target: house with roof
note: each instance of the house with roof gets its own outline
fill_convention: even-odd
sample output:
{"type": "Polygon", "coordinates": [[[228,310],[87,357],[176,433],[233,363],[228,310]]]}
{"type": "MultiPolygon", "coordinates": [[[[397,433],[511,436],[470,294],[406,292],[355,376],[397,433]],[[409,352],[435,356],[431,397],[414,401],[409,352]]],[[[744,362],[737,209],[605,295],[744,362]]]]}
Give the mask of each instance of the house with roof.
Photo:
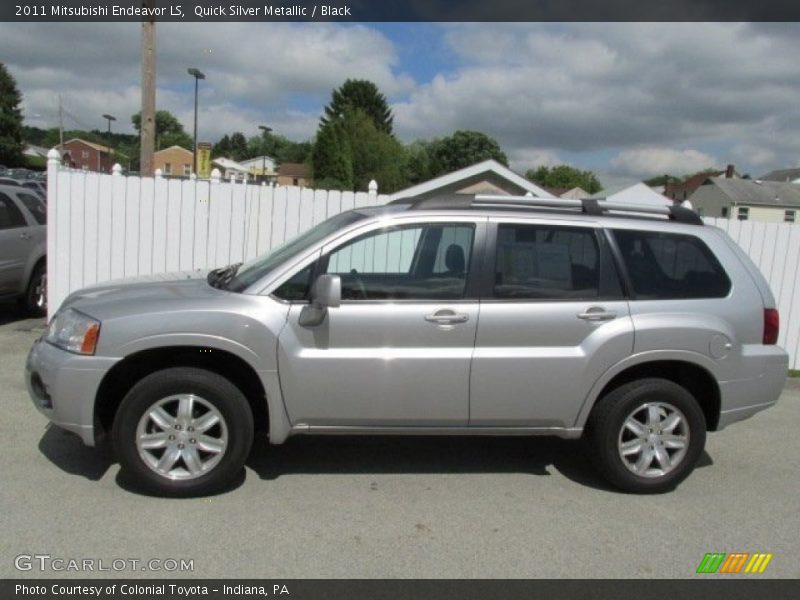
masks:
{"type": "Polygon", "coordinates": [[[461,194],[531,195],[537,197],[550,198],[555,197],[545,189],[536,185],[517,173],[492,159],[484,161],[412,186],[396,192],[390,196],[390,200],[395,200],[403,198],[426,198],[438,195],[461,194]]]}
{"type": "Polygon", "coordinates": [[[588,198],[592,195],[587,191],[578,186],[571,188],[559,188],[545,187],[544,189],[553,196],[564,199],[581,199],[588,198]]]}
{"type": "Polygon", "coordinates": [[[800,210],[800,185],[792,183],[720,177],[710,177],[688,198],[700,216],[731,218],[746,220],[795,223],[800,221],[798,217],[800,210]]]}
{"type": "Polygon", "coordinates": [[[63,164],[72,168],[100,172],[110,173],[114,163],[113,151],[109,147],[77,138],[73,138],[64,143],[61,149],[63,164]]]}
{"type": "Polygon", "coordinates": [[[713,177],[724,176],[729,179],[738,177],[734,165],[728,164],[725,171],[710,171],[698,173],[678,182],[666,182],[663,194],[678,204],[688,199],[708,178],[713,177]]]}
{"type": "Polygon", "coordinates": [[[261,180],[274,179],[276,172],[276,160],[268,155],[263,155],[240,161],[238,163],[247,169],[252,180],[261,180]]]}
{"type": "Polygon", "coordinates": [[[212,160],[212,164],[219,168],[223,179],[235,179],[239,181],[247,181],[249,176],[249,169],[240,163],[231,159],[224,157],[219,157],[212,160]]]}
{"type": "Polygon", "coordinates": [[[153,167],[155,171],[160,169],[164,176],[181,177],[188,177],[192,174],[194,156],[193,152],[177,145],[153,153],[153,167]]]}
{"type": "Polygon", "coordinates": [[[673,205],[672,200],[654,190],[641,181],[632,185],[610,190],[603,190],[591,196],[591,198],[598,199],[604,199],[610,202],[615,202],[629,204],[639,204],[647,206],[659,206],[668,207],[673,205]]]}
{"type": "Polygon", "coordinates": [[[302,163],[282,163],[278,168],[276,184],[284,186],[289,186],[310,187],[313,183],[310,166],[302,163]]]}
{"type": "Polygon", "coordinates": [[[800,168],[790,168],[786,169],[774,170],[760,177],[759,180],[766,181],[800,184],[800,168]]]}

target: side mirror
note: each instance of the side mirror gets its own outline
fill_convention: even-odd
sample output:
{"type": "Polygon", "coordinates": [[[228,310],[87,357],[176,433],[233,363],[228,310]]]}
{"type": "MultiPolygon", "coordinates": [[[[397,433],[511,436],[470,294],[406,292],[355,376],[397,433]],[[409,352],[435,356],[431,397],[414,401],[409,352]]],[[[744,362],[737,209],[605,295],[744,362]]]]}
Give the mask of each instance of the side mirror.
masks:
{"type": "Polygon", "coordinates": [[[311,294],[311,301],[313,305],[319,308],[323,308],[328,307],[332,308],[339,307],[341,303],[341,278],[337,275],[323,274],[317,278],[313,286],[311,294]]]}
{"type": "Polygon", "coordinates": [[[320,325],[324,320],[329,308],[335,308],[340,306],[341,302],[341,278],[337,275],[333,275],[326,274],[320,276],[313,284],[311,292],[311,303],[303,307],[299,316],[299,325],[306,327],[312,327],[320,325]]]}

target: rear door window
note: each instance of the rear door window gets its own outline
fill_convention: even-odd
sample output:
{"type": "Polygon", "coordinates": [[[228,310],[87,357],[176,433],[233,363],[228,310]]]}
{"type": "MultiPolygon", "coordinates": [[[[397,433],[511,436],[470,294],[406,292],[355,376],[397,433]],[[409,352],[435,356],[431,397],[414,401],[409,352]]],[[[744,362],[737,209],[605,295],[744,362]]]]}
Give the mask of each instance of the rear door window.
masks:
{"type": "Polygon", "coordinates": [[[613,230],[614,235],[626,266],[636,298],[641,299],[681,299],[726,297],[730,291],[731,285],[729,278],[713,253],[701,239],[691,235],[631,230],[613,230]]]}
{"type": "Polygon", "coordinates": [[[538,225],[516,224],[503,224],[498,227],[493,296],[500,299],[570,300],[598,298],[600,294],[600,280],[601,264],[597,239],[593,229],[538,225]]]}
{"type": "Polygon", "coordinates": [[[0,230],[5,229],[9,229],[23,227],[27,226],[24,216],[13,200],[7,195],[0,192],[0,230]]]}
{"type": "Polygon", "coordinates": [[[29,194],[21,193],[18,196],[20,200],[31,214],[39,225],[43,225],[46,224],[46,209],[44,203],[38,198],[29,194]]]}

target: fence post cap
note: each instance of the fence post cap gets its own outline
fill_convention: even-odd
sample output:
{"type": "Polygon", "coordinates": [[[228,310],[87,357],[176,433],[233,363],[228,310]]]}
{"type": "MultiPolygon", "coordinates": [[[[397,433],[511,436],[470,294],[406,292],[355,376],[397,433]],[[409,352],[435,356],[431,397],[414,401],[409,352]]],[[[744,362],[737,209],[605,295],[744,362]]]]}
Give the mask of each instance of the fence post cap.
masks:
{"type": "Polygon", "coordinates": [[[221,178],[221,173],[219,169],[215,168],[214,168],[211,173],[211,181],[217,183],[219,183],[221,178]]]}
{"type": "Polygon", "coordinates": [[[47,154],[48,163],[52,163],[59,164],[61,163],[61,156],[60,151],[56,148],[51,148],[47,154]]]}
{"type": "Polygon", "coordinates": [[[119,163],[115,163],[112,168],[112,174],[115,175],[121,175],[123,170],[123,168],[119,163]]]}
{"type": "Polygon", "coordinates": [[[197,177],[196,173],[192,172],[189,177],[189,179],[193,181],[197,179],[197,177]]]}
{"type": "Polygon", "coordinates": [[[156,178],[162,178],[163,174],[163,173],[162,169],[158,168],[160,169],[156,169],[154,174],[156,178]]]}
{"type": "Polygon", "coordinates": [[[376,194],[378,190],[378,185],[377,183],[374,179],[370,181],[368,185],[368,189],[369,193],[374,194],[376,194]]]}

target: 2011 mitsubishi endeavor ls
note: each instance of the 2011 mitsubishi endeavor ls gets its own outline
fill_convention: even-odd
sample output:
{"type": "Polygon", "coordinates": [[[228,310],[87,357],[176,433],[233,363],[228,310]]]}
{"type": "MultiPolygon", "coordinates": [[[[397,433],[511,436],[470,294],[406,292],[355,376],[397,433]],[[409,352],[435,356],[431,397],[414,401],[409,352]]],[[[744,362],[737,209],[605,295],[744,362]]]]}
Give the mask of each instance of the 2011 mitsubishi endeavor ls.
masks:
{"type": "Polygon", "coordinates": [[[240,473],[257,430],[264,430],[275,445],[295,434],[429,434],[550,435],[588,440],[589,456],[612,485],[633,493],[671,490],[692,471],[704,447],[706,432],[720,430],[776,403],[787,375],[787,354],[777,346],[778,318],[774,298],[758,269],[723,231],[707,225],[685,208],[649,208],[600,202],[489,196],[458,196],[405,201],[342,213],[318,225],[263,257],[210,272],[207,278],[107,285],[78,291],[67,298],[28,357],[26,379],[34,405],[60,427],[76,433],[90,446],[109,433],[122,468],[141,488],[172,496],[218,492],[240,473]]]}

